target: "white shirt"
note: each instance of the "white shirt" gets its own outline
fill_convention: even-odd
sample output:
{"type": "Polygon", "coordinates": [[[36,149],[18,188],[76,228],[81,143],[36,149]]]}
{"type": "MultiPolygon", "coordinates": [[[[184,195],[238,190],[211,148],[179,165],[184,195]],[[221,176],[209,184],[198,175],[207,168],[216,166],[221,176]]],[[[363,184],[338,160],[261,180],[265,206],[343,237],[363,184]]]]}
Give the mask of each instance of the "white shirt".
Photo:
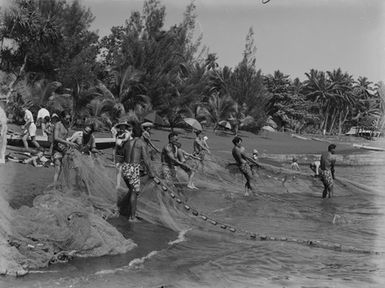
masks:
{"type": "Polygon", "coordinates": [[[27,109],[25,111],[24,119],[26,123],[31,122],[29,123],[34,123],[34,121],[33,117],[32,112],[27,109]]]}
{"type": "Polygon", "coordinates": [[[37,118],[37,119],[42,118],[43,120],[46,116],[50,116],[50,114],[48,110],[44,108],[42,108],[38,111],[37,118]]]}

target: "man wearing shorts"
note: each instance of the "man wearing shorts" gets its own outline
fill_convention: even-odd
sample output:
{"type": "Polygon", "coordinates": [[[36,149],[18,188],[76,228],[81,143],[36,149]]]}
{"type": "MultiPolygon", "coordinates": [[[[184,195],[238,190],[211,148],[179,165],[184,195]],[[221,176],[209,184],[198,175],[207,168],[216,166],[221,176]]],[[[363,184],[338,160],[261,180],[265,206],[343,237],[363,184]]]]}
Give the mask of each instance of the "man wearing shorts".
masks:
{"type": "Polygon", "coordinates": [[[127,122],[122,121],[114,126],[111,130],[113,138],[115,141],[114,157],[114,161],[117,171],[116,190],[120,187],[122,171],[123,157],[123,148],[125,143],[130,139],[132,135],[132,127],[127,124],[127,122]],[[126,130],[127,128],[131,129],[130,131],[126,130]]]}
{"type": "Polygon", "coordinates": [[[328,147],[328,152],[326,152],[322,153],[320,163],[320,173],[321,181],[323,182],[324,188],[322,195],[322,198],[326,198],[327,194],[329,199],[333,193],[334,187],[334,170],[335,162],[336,160],[334,155],[336,146],[335,144],[330,144],[328,147]]]}
{"type": "Polygon", "coordinates": [[[250,184],[251,178],[251,171],[249,163],[250,159],[245,153],[245,149],[242,145],[242,140],[243,139],[238,136],[236,136],[232,141],[234,145],[232,152],[233,158],[234,158],[239,169],[246,179],[245,188],[245,196],[250,196],[250,190],[252,193],[252,188],[250,184]]]}
{"type": "Polygon", "coordinates": [[[183,163],[179,160],[178,159],[177,152],[177,148],[178,136],[176,133],[172,132],[168,135],[169,142],[163,148],[161,153],[162,173],[163,178],[169,183],[173,185],[173,183],[177,181],[176,174],[176,165],[183,165],[183,163]]]}
{"type": "Polygon", "coordinates": [[[187,158],[192,158],[198,160],[200,160],[200,158],[188,153],[181,148],[181,143],[179,142],[175,142],[177,158],[183,165],[179,165],[182,170],[185,171],[188,176],[188,182],[187,187],[191,189],[199,189],[194,185],[193,180],[193,178],[195,173],[195,169],[193,169],[190,165],[186,164],[187,158]]]}
{"type": "Polygon", "coordinates": [[[130,137],[123,146],[122,157],[123,155],[122,174],[123,178],[129,190],[126,197],[129,201],[129,221],[136,222],[136,211],[137,197],[140,192],[140,164],[143,163],[146,167],[149,177],[153,178],[152,168],[150,164],[146,145],[141,137],[142,131],[140,124],[134,121],[129,121],[126,129],[130,137]]]}
{"type": "Polygon", "coordinates": [[[24,128],[22,139],[25,149],[29,149],[29,148],[27,140],[31,138],[32,143],[35,147],[39,149],[41,147],[40,146],[36,140],[36,130],[37,130],[32,113],[31,112],[31,111],[24,107],[23,106],[24,118],[25,123],[22,127],[23,130],[24,128]]]}

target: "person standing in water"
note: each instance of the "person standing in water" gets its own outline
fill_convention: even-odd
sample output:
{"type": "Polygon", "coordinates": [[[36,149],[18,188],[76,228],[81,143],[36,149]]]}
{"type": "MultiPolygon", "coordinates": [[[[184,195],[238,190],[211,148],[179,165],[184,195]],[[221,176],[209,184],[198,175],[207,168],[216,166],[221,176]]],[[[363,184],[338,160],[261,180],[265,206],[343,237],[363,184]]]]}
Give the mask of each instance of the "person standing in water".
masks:
{"type": "Polygon", "coordinates": [[[129,221],[135,222],[137,217],[136,215],[137,197],[140,192],[140,166],[142,162],[145,166],[149,177],[152,178],[154,177],[153,171],[148,157],[146,144],[144,142],[141,137],[142,135],[142,130],[139,123],[135,121],[129,121],[127,125],[126,129],[129,136],[128,140],[124,144],[122,153],[123,159],[122,170],[123,178],[129,190],[125,198],[129,200],[129,221]]]}
{"type": "Polygon", "coordinates": [[[194,185],[193,181],[193,178],[196,170],[186,163],[187,159],[188,158],[192,158],[198,160],[200,160],[200,158],[188,153],[181,148],[181,143],[179,142],[175,142],[177,158],[183,165],[178,165],[180,166],[182,170],[186,172],[188,176],[188,182],[187,187],[191,189],[199,189],[194,185]]]}
{"type": "Polygon", "coordinates": [[[334,186],[334,178],[335,180],[334,172],[334,168],[336,160],[335,155],[334,157],[336,146],[335,144],[330,144],[328,147],[328,151],[323,153],[322,152],[320,163],[320,171],[321,181],[323,182],[324,188],[322,195],[322,198],[326,198],[327,194],[328,195],[328,199],[329,197],[330,199],[333,194],[334,186]]]}
{"type": "Polygon", "coordinates": [[[176,175],[176,166],[181,166],[181,167],[185,165],[183,162],[178,159],[177,146],[178,140],[178,136],[175,132],[171,132],[168,136],[169,142],[163,148],[161,153],[162,171],[162,175],[165,180],[169,183],[173,185],[174,183],[178,181],[176,175]]]}
{"type": "Polygon", "coordinates": [[[315,173],[314,176],[315,177],[319,177],[319,173],[320,161],[318,160],[313,162],[310,165],[310,169],[315,173]]]}
{"type": "Polygon", "coordinates": [[[233,149],[232,150],[232,155],[235,160],[237,165],[239,169],[246,179],[245,188],[245,196],[250,196],[250,191],[253,192],[252,189],[250,182],[251,182],[251,171],[249,163],[250,162],[259,166],[259,164],[246,155],[245,150],[245,149],[242,145],[242,138],[238,136],[236,136],[232,141],[234,145],[233,149]]]}

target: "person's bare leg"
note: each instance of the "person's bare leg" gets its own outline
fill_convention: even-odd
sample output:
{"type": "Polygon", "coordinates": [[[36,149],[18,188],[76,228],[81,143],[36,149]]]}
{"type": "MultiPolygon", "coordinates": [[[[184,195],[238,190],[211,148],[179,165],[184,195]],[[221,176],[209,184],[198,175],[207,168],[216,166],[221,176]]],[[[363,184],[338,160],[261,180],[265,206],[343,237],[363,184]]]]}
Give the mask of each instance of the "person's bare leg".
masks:
{"type": "Polygon", "coordinates": [[[116,184],[117,182],[116,187],[116,189],[119,189],[121,181],[121,172],[122,174],[121,166],[118,166],[117,177],[116,184]]]}
{"type": "Polygon", "coordinates": [[[133,189],[130,189],[131,193],[130,198],[130,214],[129,218],[130,222],[136,222],[137,220],[136,215],[137,197],[137,192],[139,188],[140,187],[133,187],[133,189]]]}
{"type": "Polygon", "coordinates": [[[62,168],[61,166],[62,164],[60,160],[58,159],[56,159],[55,162],[54,180],[54,187],[57,188],[58,180],[60,176],[62,168]]]}
{"type": "Polygon", "coordinates": [[[40,146],[38,142],[37,143],[36,138],[34,135],[32,138],[31,136],[32,144],[38,149],[40,149],[40,146]]]}
{"type": "Polygon", "coordinates": [[[27,134],[26,134],[22,137],[22,141],[25,149],[28,150],[29,148],[27,140],[29,136],[28,132],[27,134]]]}

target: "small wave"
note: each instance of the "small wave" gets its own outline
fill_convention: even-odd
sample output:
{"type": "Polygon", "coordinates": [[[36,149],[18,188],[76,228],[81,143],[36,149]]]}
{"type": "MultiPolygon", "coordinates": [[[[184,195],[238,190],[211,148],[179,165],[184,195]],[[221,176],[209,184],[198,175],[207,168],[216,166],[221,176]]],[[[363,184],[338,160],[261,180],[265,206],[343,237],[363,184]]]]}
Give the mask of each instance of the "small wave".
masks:
{"type": "Polygon", "coordinates": [[[170,245],[176,244],[182,242],[186,240],[185,235],[187,232],[191,230],[191,228],[188,229],[180,231],[176,240],[168,242],[169,246],[170,245]]]}
{"type": "Polygon", "coordinates": [[[30,274],[41,274],[52,273],[56,273],[61,272],[56,270],[51,271],[37,270],[31,270],[27,272],[30,274]]]}
{"type": "Polygon", "coordinates": [[[95,275],[99,275],[112,274],[120,270],[124,270],[122,268],[118,268],[116,269],[102,270],[95,273],[95,275]]]}
{"type": "Polygon", "coordinates": [[[159,252],[157,251],[153,251],[151,252],[145,256],[141,258],[136,258],[129,262],[128,267],[131,267],[137,265],[142,264],[148,259],[149,259],[154,256],[159,252]]]}

